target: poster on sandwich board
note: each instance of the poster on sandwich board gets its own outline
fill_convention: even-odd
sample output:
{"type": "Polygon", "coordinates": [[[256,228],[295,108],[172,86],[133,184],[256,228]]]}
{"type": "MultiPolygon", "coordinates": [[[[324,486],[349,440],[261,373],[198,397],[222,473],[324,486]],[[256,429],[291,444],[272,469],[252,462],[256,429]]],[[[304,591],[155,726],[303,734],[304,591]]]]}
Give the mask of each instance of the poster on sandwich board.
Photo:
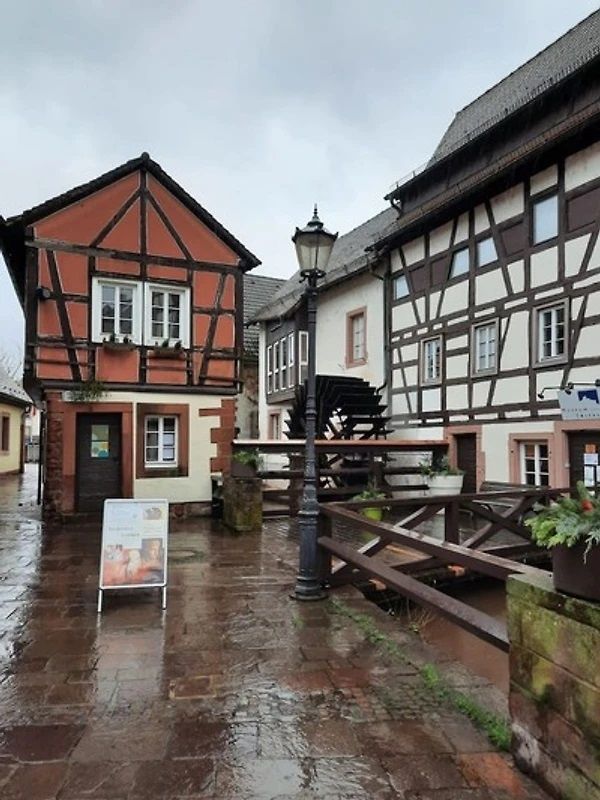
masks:
{"type": "Polygon", "coordinates": [[[108,499],[104,501],[98,603],[98,613],[102,611],[103,592],[107,590],[145,588],[157,588],[162,590],[162,607],[166,608],[167,564],[169,505],[166,499],[108,499]]]}

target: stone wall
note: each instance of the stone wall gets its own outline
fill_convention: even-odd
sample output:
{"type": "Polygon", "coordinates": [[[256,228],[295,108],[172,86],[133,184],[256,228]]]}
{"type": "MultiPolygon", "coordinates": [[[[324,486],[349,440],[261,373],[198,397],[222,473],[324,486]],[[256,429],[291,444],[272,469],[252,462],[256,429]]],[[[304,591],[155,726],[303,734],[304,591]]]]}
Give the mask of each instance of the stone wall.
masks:
{"type": "Polygon", "coordinates": [[[510,648],[510,707],[512,723],[514,756],[520,767],[533,775],[553,796],[566,800],[600,800],[600,606],[561,594],[553,590],[551,576],[536,578],[515,575],[507,583],[510,648]]]}

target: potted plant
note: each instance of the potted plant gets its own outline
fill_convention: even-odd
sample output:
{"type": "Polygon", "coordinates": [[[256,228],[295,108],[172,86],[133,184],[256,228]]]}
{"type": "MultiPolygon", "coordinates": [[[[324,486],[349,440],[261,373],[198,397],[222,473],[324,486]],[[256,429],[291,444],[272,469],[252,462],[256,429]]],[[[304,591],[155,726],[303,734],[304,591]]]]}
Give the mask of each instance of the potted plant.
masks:
{"type": "Polygon", "coordinates": [[[171,344],[169,339],[165,339],[160,345],[155,345],[153,349],[154,355],[166,358],[177,358],[184,352],[182,342],[180,339],[173,344],[171,344]]]}
{"type": "MultiPolygon", "coordinates": [[[[370,482],[366,488],[358,494],[352,497],[352,501],[382,500],[386,499],[386,494],[380,490],[376,485],[370,482]]],[[[383,512],[388,508],[385,506],[366,506],[359,509],[360,513],[367,518],[377,521],[381,521],[383,517],[383,512]]]]}
{"type": "Polygon", "coordinates": [[[245,478],[256,478],[258,470],[262,467],[262,459],[257,448],[250,450],[240,450],[235,452],[232,457],[231,473],[232,477],[245,478]]]}
{"type": "Polygon", "coordinates": [[[104,338],[102,344],[104,349],[114,351],[135,349],[135,345],[128,335],[124,335],[122,340],[119,339],[113,331],[108,338],[104,338]]]}
{"type": "Polygon", "coordinates": [[[563,497],[547,506],[536,508],[537,514],[524,522],[531,530],[533,539],[538,545],[550,549],[552,553],[554,586],[560,592],[600,602],[600,499],[593,497],[582,482],[577,482],[576,497],[563,497]]]}
{"type": "Polygon", "coordinates": [[[422,462],[420,466],[422,474],[425,476],[430,495],[456,495],[461,493],[463,484],[464,474],[462,470],[452,467],[447,456],[445,456],[437,462],[422,462]]]}

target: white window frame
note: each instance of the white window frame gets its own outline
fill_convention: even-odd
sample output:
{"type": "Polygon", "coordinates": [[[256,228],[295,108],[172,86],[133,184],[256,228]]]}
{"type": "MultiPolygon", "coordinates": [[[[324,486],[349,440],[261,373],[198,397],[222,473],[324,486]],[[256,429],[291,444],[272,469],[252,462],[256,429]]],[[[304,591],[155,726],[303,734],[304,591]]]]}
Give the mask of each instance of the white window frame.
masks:
{"type": "Polygon", "coordinates": [[[443,336],[439,335],[434,337],[429,337],[421,342],[421,369],[422,383],[428,385],[438,384],[441,382],[442,370],[443,344],[442,337],[443,336]],[[432,363],[435,369],[430,373],[428,369],[429,365],[429,358],[428,349],[433,343],[437,343],[438,347],[438,353],[437,366],[435,360],[432,363]]]}
{"type": "Polygon", "coordinates": [[[266,366],[267,386],[267,392],[268,394],[272,393],[273,389],[273,346],[269,345],[267,348],[267,362],[266,366]]]}
{"type": "Polygon", "coordinates": [[[367,324],[366,309],[362,308],[348,314],[347,333],[348,338],[346,350],[347,352],[347,365],[352,366],[361,365],[367,362],[367,324]],[[360,347],[358,354],[356,352],[356,344],[357,332],[355,327],[359,321],[362,323],[362,340],[357,340],[360,347]]]}
{"type": "MultiPolygon", "coordinates": [[[[171,347],[181,340],[182,348],[190,348],[190,291],[189,287],[166,284],[146,283],[145,288],[145,321],[144,340],[146,345],[153,346],[160,346],[167,340],[171,347]],[[174,339],[164,335],[159,337],[152,335],[152,292],[161,292],[167,294],[179,294],[181,298],[180,303],[180,336],[174,339]]],[[[166,330],[168,321],[165,317],[163,321],[163,334],[166,330]]]]}
{"type": "Polygon", "coordinates": [[[179,451],[179,421],[177,415],[165,415],[149,414],[144,417],[144,464],[147,469],[160,468],[174,468],[178,466],[179,451]],[[147,452],[148,446],[147,442],[148,430],[148,422],[151,420],[158,420],[158,442],[159,460],[150,462],[147,458],[147,452]],[[164,460],[163,456],[164,440],[164,421],[167,419],[174,419],[174,460],[164,460]]]}
{"type": "Polygon", "coordinates": [[[568,301],[561,301],[557,303],[551,303],[535,308],[534,330],[535,360],[537,364],[544,364],[565,361],[568,355],[570,319],[569,306],[568,301]],[[545,356],[543,344],[544,314],[551,313],[552,319],[551,323],[552,329],[550,342],[551,354],[545,356]],[[563,313],[563,327],[562,352],[557,352],[560,339],[556,334],[557,323],[556,314],[561,309],[563,313]]]}
{"type": "Polygon", "coordinates": [[[127,336],[132,343],[138,345],[142,343],[142,320],[141,297],[141,283],[134,281],[93,277],[92,282],[92,341],[100,343],[110,338],[111,333],[102,333],[102,286],[109,286],[117,288],[122,287],[132,290],[132,299],[133,309],[131,334],[123,334],[117,330],[118,316],[117,308],[115,315],[115,341],[120,342],[127,336]]]}
{"type": "Polygon", "coordinates": [[[294,333],[289,333],[287,339],[288,363],[288,388],[293,388],[296,382],[294,373],[295,361],[295,346],[294,333]]]}
{"type": "Polygon", "coordinates": [[[299,373],[298,380],[301,385],[306,378],[308,363],[308,351],[309,347],[308,336],[308,331],[299,331],[299,373]]]}
{"type": "Polygon", "coordinates": [[[288,385],[288,370],[287,347],[287,336],[285,336],[279,340],[280,360],[280,386],[281,390],[285,390],[288,385]]]}
{"type": "Polygon", "coordinates": [[[528,485],[539,487],[550,485],[550,452],[548,440],[542,440],[532,441],[524,440],[519,442],[519,459],[521,482],[528,485]],[[527,482],[526,459],[525,451],[526,447],[534,447],[534,467],[533,476],[535,483],[531,484],[527,482]],[[547,464],[547,471],[542,473],[541,464],[541,460],[546,460],[547,464]],[[546,449],[546,455],[545,459],[542,458],[540,449],[543,445],[546,449]],[[541,477],[543,473],[547,478],[547,483],[541,483],[541,477]]]}
{"type": "Polygon", "coordinates": [[[280,361],[279,340],[272,344],[273,346],[273,391],[275,392],[279,391],[280,387],[280,361]]]}
{"type": "Polygon", "coordinates": [[[492,320],[475,325],[472,329],[471,336],[471,357],[472,361],[471,372],[472,375],[487,375],[496,373],[498,369],[499,326],[498,320],[492,320]],[[487,339],[488,350],[486,354],[487,362],[486,366],[480,367],[479,362],[479,342],[478,340],[479,332],[485,329],[494,329],[494,346],[493,363],[490,363],[490,357],[489,348],[490,338],[487,339]]]}

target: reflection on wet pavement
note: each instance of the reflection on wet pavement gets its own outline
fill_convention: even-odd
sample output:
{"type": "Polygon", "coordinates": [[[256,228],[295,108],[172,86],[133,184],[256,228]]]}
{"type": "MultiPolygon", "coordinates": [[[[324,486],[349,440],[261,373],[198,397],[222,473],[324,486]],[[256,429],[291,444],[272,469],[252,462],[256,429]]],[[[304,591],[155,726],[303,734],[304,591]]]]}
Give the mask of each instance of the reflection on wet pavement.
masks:
{"type": "MultiPolygon", "coordinates": [[[[161,612],[158,593],[107,594],[102,616],[95,614],[100,530],[88,524],[43,529],[34,503],[35,475],[29,472],[23,480],[12,478],[0,481],[0,796],[3,800],[177,798],[345,800],[531,798],[544,797],[463,718],[444,708],[424,692],[415,667],[387,662],[350,621],[333,613],[327,604],[298,605],[287,597],[293,582],[297,546],[286,520],[267,523],[262,534],[233,537],[205,519],[174,524],[170,544],[168,608],[161,612]]],[[[343,591],[344,602],[372,615],[399,640],[420,648],[416,639],[351,589],[343,591]]]]}

